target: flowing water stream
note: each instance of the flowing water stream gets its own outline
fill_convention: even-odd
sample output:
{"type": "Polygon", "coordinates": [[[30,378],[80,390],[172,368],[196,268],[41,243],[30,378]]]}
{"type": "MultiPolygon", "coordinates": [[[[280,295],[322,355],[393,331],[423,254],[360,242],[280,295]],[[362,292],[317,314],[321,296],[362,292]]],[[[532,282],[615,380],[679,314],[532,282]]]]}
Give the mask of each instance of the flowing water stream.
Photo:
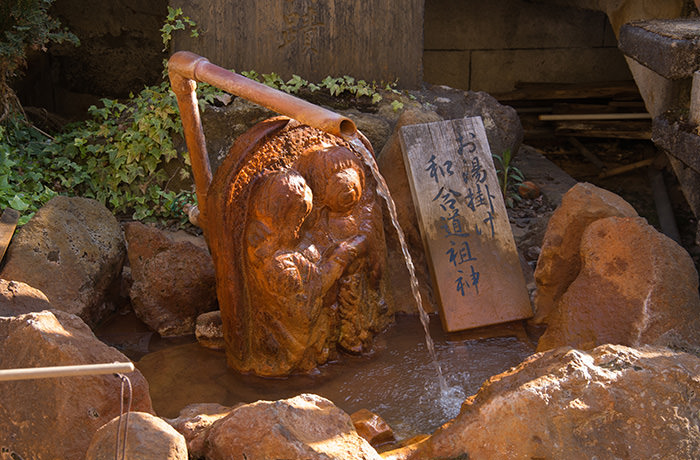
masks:
{"type": "Polygon", "coordinates": [[[427,349],[434,364],[439,388],[439,395],[438,402],[447,415],[452,412],[453,407],[458,407],[465,396],[458,386],[449,387],[443,374],[441,365],[436,353],[429,326],[429,317],[424,308],[413,261],[408,248],[403,231],[399,223],[395,204],[385,180],[380,172],[373,156],[357,135],[348,140],[362,157],[365,163],[370,169],[377,184],[377,192],[386,202],[392,224],[396,231],[409,274],[412,293],[416,303],[425,334],[425,338],[427,349]]]}

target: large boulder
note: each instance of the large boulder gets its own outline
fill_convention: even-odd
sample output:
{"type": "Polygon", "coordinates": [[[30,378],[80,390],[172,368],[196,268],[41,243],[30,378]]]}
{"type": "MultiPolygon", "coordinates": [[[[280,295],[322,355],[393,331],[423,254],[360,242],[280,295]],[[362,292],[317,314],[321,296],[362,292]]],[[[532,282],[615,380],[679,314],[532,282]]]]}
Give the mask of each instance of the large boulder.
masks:
{"type": "Polygon", "coordinates": [[[26,313],[32,312],[36,312],[52,308],[50,303],[45,295],[41,291],[30,286],[25,283],[0,279],[0,316],[15,316],[26,313]]]}
{"type": "Polygon", "coordinates": [[[137,222],[131,222],[124,225],[125,234],[128,246],[128,255],[133,281],[130,291],[132,306],[137,316],[150,327],[164,337],[191,334],[195,332],[196,319],[199,314],[215,309],[217,304],[214,266],[206,246],[201,246],[185,240],[174,241],[165,231],[137,222]]]}
{"type": "Polygon", "coordinates": [[[184,437],[162,419],[148,413],[138,412],[131,412],[121,418],[117,417],[106,424],[94,434],[84,460],[112,460],[116,458],[121,458],[122,449],[124,445],[123,440],[126,439],[125,450],[125,458],[131,459],[188,460],[188,451],[184,437]],[[118,451],[116,444],[118,438],[121,442],[118,451]]]}
{"type": "Polygon", "coordinates": [[[581,265],[579,254],[581,236],[588,225],[599,219],[613,216],[634,217],[638,216],[633,207],[618,195],[588,183],[578,183],[563,196],[561,204],[553,214],[547,227],[535,273],[537,289],[534,301],[535,315],[532,321],[537,324],[546,323],[548,317],[565,291],[578,275],[581,265]]]}
{"type": "Polygon", "coordinates": [[[54,308],[78,315],[90,325],[95,325],[112,310],[105,301],[110,286],[120,275],[125,253],[123,236],[117,219],[99,202],[86,198],[58,196],[52,199],[25,225],[17,231],[8,250],[6,264],[0,275],[2,279],[24,282],[44,293],[54,308]]]}
{"type": "Polygon", "coordinates": [[[458,417],[441,428],[406,457],[412,460],[437,459],[523,459],[540,458],[569,459],[573,458],[680,459],[696,458],[700,448],[700,378],[700,360],[696,356],[663,348],[645,347],[637,350],[621,346],[603,345],[587,353],[566,347],[534,355],[513,369],[489,379],[476,394],[465,401],[458,417]]]}
{"type": "MultiPolygon", "coordinates": [[[[17,455],[12,458],[82,460],[94,433],[102,426],[120,413],[121,379],[114,374],[55,378],[0,382],[0,446],[17,455]]],[[[123,354],[99,341],[85,323],[77,316],[57,310],[51,310],[11,317],[0,317],[0,369],[108,363],[130,361],[123,354]]],[[[128,374],[133,388],[132,409],[136,411],[153,412],[147,382],[139,371],[128,374]]]]}
{"type": "Polygon", "coordinates": [[[492,155],[502,155],[505,150],[510,150],[515,157],[524,137],[523,128],[516,110],[512,107],[504,105],[488,93],[484,92],[465,91],[442,85],[436,85],[422,92],[422,99],[434,106],[437,113],[444,120],[480,116],[482,119],[492,155]]]}
{"type": "Polygon", "coordinates": [[[304,394],[286,400],[272,401],[260,401],[235,408],[226,417],[216,421],[210,429],[207,439],[206,459],[211,460],[225,460],[233,458],[245,458],[249,460],[265,460],[279,458],[290,460],[345,460],[349,459],[366,460],[381,460],[379,454],[362,438],[356,432],[349,416],[325,398],[310,394],[304,394]]]}
{"type": "MultiPolygon", "coordinates": [[[[384,177],[396,206],[398,221],[404,234],[416,271],[424,306],[429,311],[435,311],[435,303],[431,279],[414,205],[399,139],[399,131],[401,127],[416,124],[435,122],[443,120],[434,112],[409,109],[401,114],[392,135],[376,159],[381,173],[384,177]]],[[[410,285],[409,276],[396,231],[387,215],[384,221],[387,248],[389,252],[387,272],[389,276],[396,310],[416,314],[417,308],[410,289],[400,288],[410,285]]]]}
{"type": "Polygon", "coordinates": [[[203,458],[205,454],[207,438],[209,434],[209,431],[215,422],[227,416],[233,408],[214,403],[202,403],[198,404],[192,404],[187,406],[181,410],[177,418],[173,419],[165,419],[175,430],[184,436],[190,457],[195,458],[203,458]]]}
{"type": "Polygon", "coordinates": [[[628,218],[610,217],[595,221],[587,227],[582,236],[580,245],[581,271],[561,298],[556,309],[550,317],[549,325],[538,345],[538,351],[565,345],[581,348],[589,348],[606,343],[612,343],[633,346],[652,344],[668,346],[694,352],[700,351],[700,297],[698,293],[698,274],[690,255],[674,241],[654,229],[641,218],[628,218]]]}

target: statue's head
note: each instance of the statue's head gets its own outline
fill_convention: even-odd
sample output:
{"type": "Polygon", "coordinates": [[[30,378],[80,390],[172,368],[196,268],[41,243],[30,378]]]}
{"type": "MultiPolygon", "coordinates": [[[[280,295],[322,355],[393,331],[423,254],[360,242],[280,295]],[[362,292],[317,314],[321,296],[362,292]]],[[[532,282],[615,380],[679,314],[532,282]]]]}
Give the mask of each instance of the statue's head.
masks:
{"type": "Polygon", "coordinates": [[[299,167],[305,174],[313,191],[316,202],[334,212],[345,213],[351,211],[360,200],[364,186],[364,173],[363,168],[355,154],[347,148],[342,146],[334,146],[316,149],[305,153],[300,160],[299,167]]]}
{"type": "Polygon", "coordinates": [[[251,207],[251,216],[254,221],[262,224],[282,239],[292,240],[298,237],[299,230],[305,219],[309,214],[312,208],[313,197],[312,192],[305,180],[300,174],[292,170],[267,171],[258,179],[250,199],[251,207]]]}

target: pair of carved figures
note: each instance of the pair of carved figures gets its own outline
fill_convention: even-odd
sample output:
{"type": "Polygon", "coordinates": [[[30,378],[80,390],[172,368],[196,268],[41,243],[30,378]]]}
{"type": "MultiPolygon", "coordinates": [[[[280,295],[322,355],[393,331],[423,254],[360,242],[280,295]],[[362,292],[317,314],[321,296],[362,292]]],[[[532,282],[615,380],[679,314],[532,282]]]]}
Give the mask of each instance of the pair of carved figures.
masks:
{"type": "Polygon", "coordinates": [[[310,371],[335,357],[338,350],[356,354],[368,351],[372,345],[373,336],[392,320],[383,273],[386,259],[381,205],[376,195],[373,177],[369,177],[360,156],[343,140],[279,116],[259,124],[239,139],[214,177],[209,198],[210,242],[220,246],[212,249],[217,270],[217,287],[224,325],[228,364],[238,370],[265,376],[278,376],[310,371]],[[212,231],[220,232],[212,238],[212,231]]]}

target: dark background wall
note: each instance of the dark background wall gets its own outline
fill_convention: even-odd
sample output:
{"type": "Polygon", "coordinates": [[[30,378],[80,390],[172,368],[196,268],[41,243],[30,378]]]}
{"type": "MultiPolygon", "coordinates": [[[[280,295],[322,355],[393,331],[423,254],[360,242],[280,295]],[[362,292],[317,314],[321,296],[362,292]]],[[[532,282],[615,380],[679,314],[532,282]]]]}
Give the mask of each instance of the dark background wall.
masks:
{"type": "MultiPolygon", "coordinates": [[[[228,7],[214,8],[220,0],[169,0],[176,6],[184,6],[185,14],[201,21],[202,36],[199,51],[217,64],[242,70],[254,69],[260,72],[297,73],[311,80],[346,74],[370,80],[402,71],[399,86],[418,87],[422,81],[459,88],[499,93],[512,90],[518,82],[590,82],[632,79],[605,14],[573,7],[522,0],[502,0],[491,2],[476,0],[414,0],[407,2],[372,0],[374,8],[357,8],[355,3],[336,0],[288,0],[272,2],[255,14],[242,8],[245,2],[224,2],[228,7]],[[284,50],[277,67],[274,60],[275,51],[284,50]],[[271,10],[273,3],[287,8],[277,13],[271,10]],[[219,18],[214,25],[205,23],[205,17],[219,18]],[[358,31],[364,31],[363,39],[352,37],[358,31]],[[333,58],[325,61],[319,58],[324,53],[333,58]],[[344,42],[332,45],[329,37],[344,42]],[[266,54],[254,51],[266,48],[271,51],[266,54]],[[422,22],[414,17],[419,13],[425,18],[422,22]]],[[[56,0],[52,11],[82,42],[81,46],[52,45],[47,53],[37,53],[31,61],[26,78],[18,86],[23,104],[43,107],[58,113],[79,113],[102,97],[124,97],[146,85],[161,82],[162,61],[169,54],[163,52],[159,30],[167,14],[168,0],[56,0]]],[[[181,37],[177,40],[179,48],[191,48],[195,45],[181,37]]]]}

